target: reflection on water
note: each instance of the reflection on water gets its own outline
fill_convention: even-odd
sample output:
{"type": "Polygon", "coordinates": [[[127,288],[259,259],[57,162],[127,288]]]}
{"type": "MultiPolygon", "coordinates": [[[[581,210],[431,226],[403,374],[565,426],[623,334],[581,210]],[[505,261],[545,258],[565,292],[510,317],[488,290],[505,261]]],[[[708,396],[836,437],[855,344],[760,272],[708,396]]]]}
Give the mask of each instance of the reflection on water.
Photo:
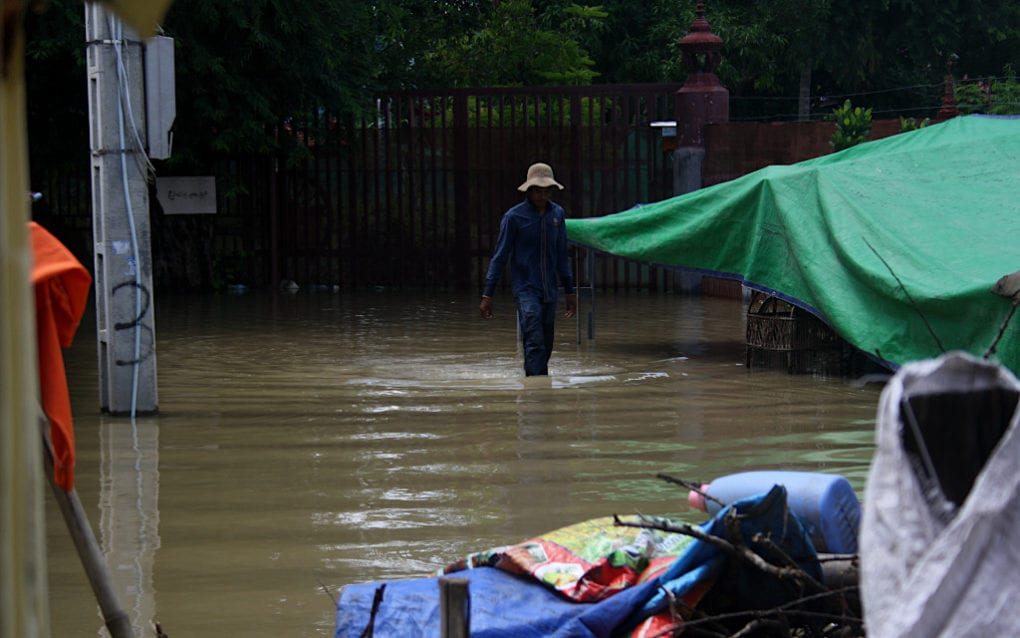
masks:
{"type": "MultiPolygon", "coordinates": [[[[624,293],[599,295],[595,339],[577,341],[574,323],[562,320],[548,378],[523,378],[511,301],[497,299],[496,320],[478,320],[475,295],[371,292],[157,298],[160,415],[137,422],[99,416],[93,324],[85,322],[68,356],[79,452],[77,486],[141,635],[152,635],[145,623],[155,618],[171,636],[332,636],[333,597],[344,583],[423,576],[468,553],[513,542],[585,519],[617,513],[668,514],[701,521],[681,490],[654,477],[660,472],[703,482],[733,471],[768,467],[842,472],[860,493],[871,454],[878,387],[744,368],[742,301],[624,293]]],[[[54,507],[49,519],[51,605],[54,635],[91,635],[99,631],[94,599],[54,507]]]]}
{"type": "Polygon", "coordinates": [[[155,419],[150,418],[133,422],[106,417],[100,420],[99,433],[100,447],[99,480],[100,488],[98,529],[94,530],[101,543],[102,552],[110,571],[122,608],[129,616],[138,636],[153,635],[147,629],[155,611],[153,583],[153,563],[160,544],[159,533],[158,483],[159,427],[155,419]]]}

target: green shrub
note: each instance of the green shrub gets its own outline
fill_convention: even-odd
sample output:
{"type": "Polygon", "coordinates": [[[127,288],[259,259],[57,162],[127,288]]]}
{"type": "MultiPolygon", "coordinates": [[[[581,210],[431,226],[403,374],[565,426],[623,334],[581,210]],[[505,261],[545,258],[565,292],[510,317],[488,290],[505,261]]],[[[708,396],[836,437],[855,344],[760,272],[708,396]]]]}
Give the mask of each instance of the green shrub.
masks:
{"type": "Polygon", "coordinates": [[[835,151],[840,151],[866,141],[870,135],[872,122],[872,108],[864,109],[860,107],[853,107],[849,98],[842,106],[834,109],[831,116],[836,125],[836,130],[830,139],[830,144],[835,151]]]}
{"type": "Polygon", "coordinates": [[[920,121],[913,117],[909,118],[899,117],[901,132],[906,132],[920,129],[926,127],[930,122],[930,118],[925,118],[920,121]]]}

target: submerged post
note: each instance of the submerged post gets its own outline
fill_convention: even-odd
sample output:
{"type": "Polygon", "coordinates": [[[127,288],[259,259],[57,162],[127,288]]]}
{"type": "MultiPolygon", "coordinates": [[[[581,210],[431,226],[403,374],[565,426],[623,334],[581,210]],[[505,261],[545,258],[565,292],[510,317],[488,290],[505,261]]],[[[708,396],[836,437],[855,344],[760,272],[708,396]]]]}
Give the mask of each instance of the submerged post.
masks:
{"type": "Polygon", "coordinates": [[[677,148],[674,152],[674,194],[678,195],[701,189],[705,151],[704,124],[729,121],[728,90],[723,86],[715,72],[721,60],[722,39],[713,33],[708,22],[704,17],[704,2],[697,2],[696,17],[687,33],[678,43],[684,63],[688,70],[688,75],[684,84],[676,93],[677,148]]]}
{"type": "Polygon", "coordinates": [[[441,621],[441,638],[470,638],[470,601],[468,589],[468,579],[464,578],[439,578],[441,621]]]}

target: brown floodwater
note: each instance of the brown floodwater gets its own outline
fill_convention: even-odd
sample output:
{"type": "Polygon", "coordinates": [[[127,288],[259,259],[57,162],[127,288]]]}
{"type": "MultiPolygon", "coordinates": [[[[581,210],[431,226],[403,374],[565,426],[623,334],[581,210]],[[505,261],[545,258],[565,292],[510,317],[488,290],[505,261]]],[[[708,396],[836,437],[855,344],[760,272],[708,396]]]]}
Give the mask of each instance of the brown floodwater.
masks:
{"type": "MultiPolygon", "coordinates": [[[[668,294],[598,293],[592,341],[574,322],[561,319],[549,378],[523,378],[511,298],[498,296],[494,321],[479,320],[475,294],[373,291],[240,294],[156,298],[159,415],[134,419],[99,413],[94,318],[88,314],[67,357],[78,448],[76,486],[139,636],[150,636],[154,620],[173,638],[332,636],[337,592],[347,583],[426,576],[468,553],[511,543],[590,518],[638,512],[704,520],[686,504],[686,492],[655,477],[658,472],[702,482],[735,471],[778,468],[842,473],[861,496],[872,449],[879,385],[744,367],[744,301],[668,294]]],[[[52,629],[53,636],[105,636],[94,597],[52,498],[47,501],[52,629]]]]}

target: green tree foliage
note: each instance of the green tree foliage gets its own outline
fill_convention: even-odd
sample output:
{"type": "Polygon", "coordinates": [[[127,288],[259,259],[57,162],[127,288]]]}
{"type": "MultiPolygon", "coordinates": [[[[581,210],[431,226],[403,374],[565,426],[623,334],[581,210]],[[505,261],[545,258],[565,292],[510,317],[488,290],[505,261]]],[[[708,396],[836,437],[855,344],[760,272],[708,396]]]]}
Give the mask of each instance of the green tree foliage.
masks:
{"type": "MultiPolygon", "coordinates": [[[[744,86],[775,87],[782,83],[780,78],[797,78],[802,60],[812,58],[812,48],[824,37],[817,28],[826,18],[830,0],[781,0],[721,1],[707,2],[705,16],[714,32],[725,40],[723,63],[719,75],[731,89],[744,86]]],[[[681,63],[677,43],[688,32],[695,15],[695,3],[672,0],[648,0],[637,12],[629,0],[606,0],[604,7],[609,15],[599,48],[593,50],[598,61],[597,68],[609,82],[650,82],[682,80],[687,73],[681,63]]]]}
{"type": "Polygon", "coordinates": [[[298,3],[281,0],[175,0],[164,22],[165,33],[175,39],[177,74],[177,123],[175,127],[175,162],[195,161],[209,152],[266,152],[274,147],[277,126],[326,106],[338,112],[354,112],[370,102],[370,96],[378,88],[379,62],[374,29],[368,28],[377,18],[372,4],[354,0],[304,0],[298,3]]]}
{"type": "Polygon", "coordinates": [[[1003,71],[1003,76],[999,78],[991,78],[968,81],[957,84],[955,88],[955,99],[958,108],[962,114],[981,113],[1000,115],[1015,115],[1020,114],[1020,84],[1011,65],[1007,65],[1003,71]]]}
{"type": "MultiPolygon", "coordinates": [[[[200,168],[215,153],[269,152],[280,148],[279,126],[314,121],[331,128],[374,107],[373,97],[386,88],[590,83],[597,73],[583,43],[597,42],[604,13],[600,7],[553,1],[536,8],[530,0],[382,0],[371,3],[354,0],[174,0],[162,28],[175,42],[177,109],[171,165],[200,168]]],[[[87,143],[87,98],[85,91],[83,6],[77,0],[50,0],[29,20],[29,84],[33,148],[42,151],[76,139],[79,147],[87,143]]]]}
{"type": "MultiPolygon", "coordinates": [[[[383,89],[497,85],[676,82],[687,76],[675,43],[687,33],[696,13],[694,0],[603,0],[596,6],[561,0],[264,0],[174,0],[163,25],[177,45],[177,116],[173,162],[188,165],[205,162],[211,153],[276,150],[276,127],[307,115],[333,126],[341,126],[346,117],[373,109],[373,96],[383,89]]],[[[796,99],[803,86],[814,97],[812,111],[823,116],[847,97],[870,104],[877,117],[924,117],[940,100],[947,59],[956,54],[955,76],[981,78],[996,99],[994,105],[963,88],[960,100],[988,113],[1017,101],[1008,95],[1015,85],[994,75],[1008,65],[1020,66],[1020,3],[1010,0],[948,0],[936,3],[913,0],[711,0],[704,15],[724,42],[719,76],[730,91],[733,119],[787,117],[797,113],[796,99]]],[[[53,0],[31,4],[44,9],[26,20],[30,140],[33,162],[87,139],[83,11],[81,0],[53,0]]]]}
{"type": "Polygon", "coordinates": [[[598,29],[606,14],[601,8],[571,4],[562,7],[553,2],[538,10],[531,0],[502,0],[487,14],[477,29],[442,39],[426,56],[427,64],[432,70],[432,75],[446,85],[460,87],[483,86],[566,85],[589,84],[597,74],[593,69],[595,63],[581,44],[581,40],[598,29]]]}
{"type": "Polygon", "coordinates": [[[28,134],[33,165],[47,165],[54,168],[59,164],[87,165],[87,155],[68,152],[88,148],[88,107],[86,89],[84,33],[84,13],[81,3],[69,2],[53,2],[44,11],[38,6],[26,15],[26,30],[29,34],[26,44],[26,79],[28,134]]]}
{"type": "MultiPolygon", "coordinates": [[[[211,154],[222,152],[265,152],[277,147],[277,127],[326,106],[336,114],[355,113],[372,104],[384,60],[376,34],[387,32],[390,16],[359,0],[216,0],[174,0],[162,26],[164,34],[175,39],[177,117],[174,126],[174,154],[170,162],[181,167],[207,164],[211,154]]],[[[27,20],[26,72],[29,98],[30,149],[39,156],[57,147],[63,150],[87,145],[87,101],[84,62],[84,8],[77,0],[51,0],[27,20]]]]}
{"type": "Polygon", "coordinates": [[[376,45],[380,63],[379,85],[391,89],[447,85],[446,69],[438,69],[427,64],[425,60],[437,43],[448,38],[478,30],[493,6],[492,0],[401,0],[396,2],[378,2],[374,3],[375,21],[372,28],[376,34],[376,45]]]}
{"type": "Polygon", "coordinates": [[[961,74],[990,74],[1018,51],[1020,31],[1020,5],[1010,0],[948,0],[936,3],[911,0],[832,0],[823,20],[810,27],[819,36],[812,45],[813,95],[855,96],[857,100],[866,99],[880,116],[916,116],[928,112],[941,101],[942,84],[947,62],[954,54],[959,57],[954,72],[961,74]]]}
{"type": "MultiPolygon", "coordinates": [[[[724,40],[722,64],[718,73],[732,96],[731,113],[736,118],[792,115],[802,81],[809,76],[814,113],[826,113],[846,96],[866,95],[881,116],[917,116],[909,108],[928,109],[939,101],[947,59],[954,53],[960,57],[953,71],[959,76],[992,76],[1007,63],[1020,63],[1020,4],[1010,0],[951,0],[935,3],[910,0],[715,0],[706,3],[706,17],[715,33],[724,40]],[[840,96],[834,105],[824,96],[840,96]]],[[[603,82],[654,82],[683,80],[686,74],[675,45],[687,32],[694,17],[694,1],[647,0],[637,12],[629,0],[604,0],[605,10],[610,14],[600,46],[590,48],[603,82]]]]}

